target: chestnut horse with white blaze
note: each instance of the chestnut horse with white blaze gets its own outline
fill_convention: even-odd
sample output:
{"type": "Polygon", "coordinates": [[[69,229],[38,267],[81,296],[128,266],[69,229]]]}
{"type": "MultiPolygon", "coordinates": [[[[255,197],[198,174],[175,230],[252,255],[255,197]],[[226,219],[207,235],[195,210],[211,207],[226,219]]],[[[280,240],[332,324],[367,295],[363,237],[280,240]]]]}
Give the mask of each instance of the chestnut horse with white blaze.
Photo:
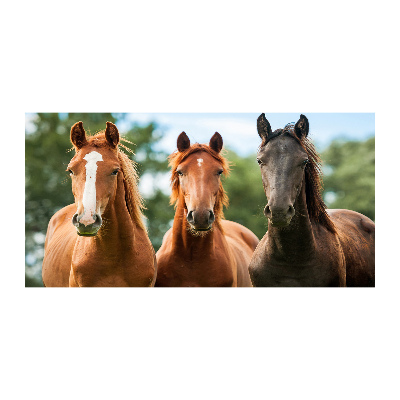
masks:
{"type": "Polygon", "coordinates": [[[257,129],[262,140],[256,160],[260,164],[263,185],[268,202],[263,212],[269,220],[267,232],[260,242],[253,255],[249,268],[250,275],[254,286],[363,286],[375,286],[375,223],[365,216],[351,210],[327,210],[321,196],[322,185],[321,180],[320,159],[314,147],[307,137],[309,130],[309,121],[303,114],[297,123],[272,132],[271,127],[263,113],[257,119],[257,129]]]}
{"type": "Polygon", "coordinates": [[[157,253],[158,274],[155,286],[185,287],[236,286],[252,286],[248,270],[248,265],[252,254],[258,243],[258,238],[248,229],[237,223],[223,219],[223,206],[229,203],[220,179],[222,174],[227,174],[230,169],[226,160],[220,153],[223,143],[220,133],[214,134],[208,145],[195,143],[192,147],[185,131],[179,135],[177,142],[178,151],[170,155],[169,159],[172,172],[171,180],[172,186],[171,204],[175,204],[176,210],[172,228],[164,236],[162,245],[157,253]]]}
{"type": "Polygon", "coordinates": [[[76,203],[67,206],[57,212],[49,222],[45,243],[45,252],[42,270],[42,277],[45,286],[75,287],[80,286],[110,286],[115,287],[138,286],[154,286],[156,275],[156,265],[155,254],[142,220],[142,199],[137,188],[137,174],[133,163],[126,154],[119,149],[119,132],[114,124],[107,122],[105,131],[87,138],[82,122],[78,122],[71,128],[71,139],[76,153],[70,162],[67,169],[72,179],[72,190],[76,203]]]}

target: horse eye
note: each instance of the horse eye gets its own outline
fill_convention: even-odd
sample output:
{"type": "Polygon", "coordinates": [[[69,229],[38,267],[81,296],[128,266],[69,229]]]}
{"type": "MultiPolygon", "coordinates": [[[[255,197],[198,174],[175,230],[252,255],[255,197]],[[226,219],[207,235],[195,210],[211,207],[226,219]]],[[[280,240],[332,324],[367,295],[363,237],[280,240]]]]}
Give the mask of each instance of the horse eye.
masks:
{"type": "Polygon", "coordinates": [[[183,173],[181,171],[177,171],[177,173],[179,176],[183,176],[183,173]]]}
{"type": "Polygon", "coordinates": [[[67,169],[67,171],[71,177],[73,175],[73,171],[71,169],[67,169]]]}
{"type": "Polygon", "coordinates": [[[119,168],[115,169],[111,174],[111,175],[115,175],[114,176],[118,174],[119,168]]]}
{"type": "Polygon", "coordinates": [[[220,176],[223,172],[223,170],[219,170],[217,173],[217,175],[219,175],[220,176]]]}
{"type": "Polygon", "coordinates": [[[259,159],[257,159],[257,162],[260,166],[262,163],[263,162],[259,159]]]}
{"type": "Polygon", "coordinates": [[[305,159],[302,163],[303,167],[304,166],[309,162],[308,158],[306,161],[305,159]]]}

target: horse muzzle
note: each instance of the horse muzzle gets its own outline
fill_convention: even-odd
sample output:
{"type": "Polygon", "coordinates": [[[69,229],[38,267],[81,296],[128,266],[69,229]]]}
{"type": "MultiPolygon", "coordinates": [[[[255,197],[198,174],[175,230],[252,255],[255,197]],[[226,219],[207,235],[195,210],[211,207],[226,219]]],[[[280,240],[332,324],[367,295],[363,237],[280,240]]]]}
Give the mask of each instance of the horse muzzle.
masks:
{"type": "Polygon", "coordinates": [[[277,227],[285,227],[290,224],[291,220],[295,213],[295,208],[291,205],[286,207],[282,207],[274,206],[267,204],[264,210],[264,214],[270,222],[272,226],[277,227]]]}
{"type": "Polygon", "coordinates": [[[189,224],[190,224],[191,228],[197,231],[207,231],[211,229],[212,227],[212,223],[214,222],[215,218],[214,212],[211,210],[207,210],[201,211],[191,210],[193,211],[189,211],[186,217],[189,224]]]}
{"type": "Polygon", "coordinates": [[[96,213],[93,217],[94,222],[86,225],[86,224],[80,222],[83,216],[79,216],[77,213],[73,216],[72,221],[73,225],[75,226],[77,230],[77,234],[80,236],[95,236],[100,228],[102,224],[102,219],[100,215],[96,213]]]}

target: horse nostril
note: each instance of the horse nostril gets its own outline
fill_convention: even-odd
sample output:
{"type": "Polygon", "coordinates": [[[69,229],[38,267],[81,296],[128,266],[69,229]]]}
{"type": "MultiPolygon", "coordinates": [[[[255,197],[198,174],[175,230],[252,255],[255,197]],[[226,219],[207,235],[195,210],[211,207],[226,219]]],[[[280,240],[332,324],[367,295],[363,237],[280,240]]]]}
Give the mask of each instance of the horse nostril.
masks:
{"type": "Polygon", "coordinates": [[[271,215],[271,211],[269,205],[266,205],[264,209],[264,214],[266,217],[270,217],[271,215]]]}
{"type": "Polygon", "coordinates": [[[288,214],[289,216],[293,216],[295,214],[295,210],[293,206],[290,205],[288,210],[288,214]]]}
{"type": "Polygon", "coordinates": [[[194,221],[193,215],[193,211],[189,211],[187,215],[187,219],[189,223],[193,223],[194,221]]]}
{"type": "Polygon", "coordinates": [[[99,214],[95,214],[95,221],[93,225],[97,226],[101,226],[102,224],[102,219],[100,215],[99,214]]]}
{"type": "Polygon", "coordinates": [[[78,219],[78,215],[77,213],[75,214],[74,215],[72,219],[72,222],[74,226],[77,226],[79,223],[78,219]]]}
{"type": "Polygon", "coordinates": [[[209,222],[210,224],[214,222],[215,218],[214,212],[211,210],[210,211],[209,222]]]}

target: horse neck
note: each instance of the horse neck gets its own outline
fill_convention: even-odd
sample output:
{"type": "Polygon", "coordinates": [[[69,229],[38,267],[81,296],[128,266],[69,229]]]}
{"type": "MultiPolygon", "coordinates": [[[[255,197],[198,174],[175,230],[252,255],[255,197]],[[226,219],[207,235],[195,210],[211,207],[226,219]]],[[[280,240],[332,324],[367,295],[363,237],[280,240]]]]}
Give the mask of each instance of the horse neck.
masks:
{"type": "Polygon", "coordinates": [[[186,214],[187,212],[183,198],[179,197],[173,223],[172,234],[172,247],[181,253],[183,252],[193,254],[194,251],[205,256],[213,254],[214,241],[216,237],[223,236],[218,226],[215,222],[213,228],[204,236],[194,236],[189,230],[189,225],[186,219],[186,214]]]}
{"type": "Polygon", "coordinates": [[[112,237],[119,242],[127,240],[131,243],[137,227],[130,214],[126,203],[125,188],[123,177],[119,175],[116,193],[114,200],[106,209],[104,213],[104,218],[107,223],[103,232],[99,231],[100,235],[99,238],[103,238],[108,240],[112,237]]]}
{"type": "Polygon", "coordinates": [[[113,254],[117,257],[119,252],[123,251],[126,257],[126,250],[131,249],[132,256],[134,256],[133,246],[132,245],[135,241],[135,234],[137,227],[130,215],[127,206],[125,198],[125,188],[122,174],[118,179],[115,197],[108,204],[102,216],[103,221],[103,225],[98,232],[98,234],[89,241],[85,241],[89,248],[93,250],[107,253],[108,255],[113,254]]]}
{"type": "Polygon", "coordinates": [[[274,227],[270,224],[268,228],[268,238],[267,251],[276,258],[283,260],[291,261],[294,257],[297,263],[301,260],[302,253],[307,260],[310,255],[315,249],[315,241],[312,224],[309,217],[307,205],[306,192],[306,184],[303,178],[302,188],[294,204],[295,214],[290,222],[289,226],[282,228],[274,227]]]}

